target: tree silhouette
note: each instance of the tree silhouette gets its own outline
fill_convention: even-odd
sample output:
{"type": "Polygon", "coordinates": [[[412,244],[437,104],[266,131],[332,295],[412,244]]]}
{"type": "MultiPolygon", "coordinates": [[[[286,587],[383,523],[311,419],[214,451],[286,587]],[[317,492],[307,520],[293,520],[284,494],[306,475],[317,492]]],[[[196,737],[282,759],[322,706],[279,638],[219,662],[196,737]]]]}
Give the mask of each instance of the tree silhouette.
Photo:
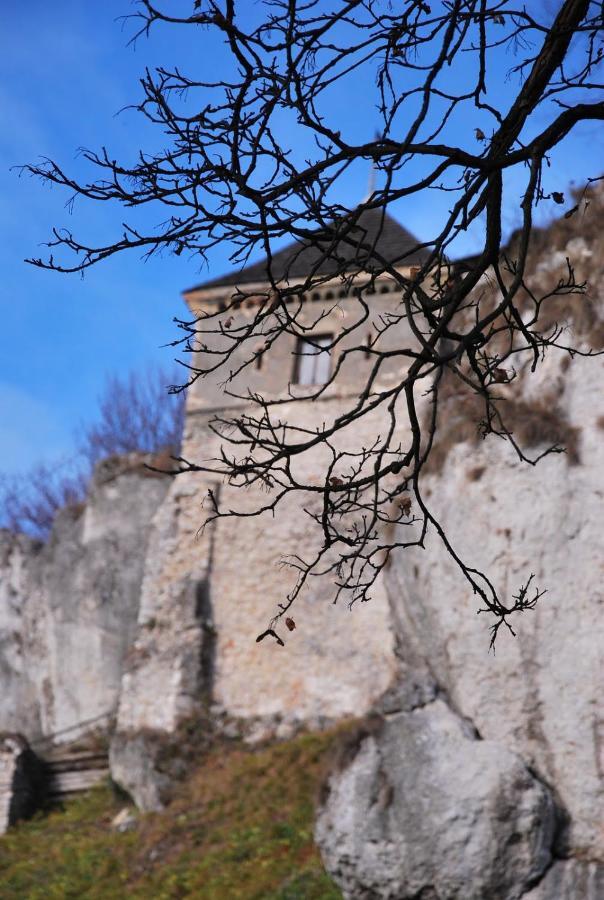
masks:
{"type": "MultiPolygon", "coordinates": [[[[437,532],[493,620],[493,639],[512,614],[533,606],[539,595],[530,577],[512,598],[501,598],[488,576],[460,559],[422,491],[422,476],[434,443],[442,396],[459,391],[478,408],[482,436],[496,434],[512,443],[521,459],[533,463],[507,423],[501,388],[511,392],[525,361],[533,373],[549,349],[587,354],[591,351],[569,345],[563,326],[545,313],[554,301],[585,293],[569,260],[567,275],[537,294],[527,281],[527,263],[536,205],[566,203],[562,187],[547,176],[548,155],[581,123],[604,118],[602,95],[602,3],[578,0],[523,6],[510,0],[454,0],[426,3],[415,0],[265,0],[244,25],[237,0],[195,0],[178,16],[171,5],[141,0],[133,17],[136,39],[163,25],[198,29],[200,49],[214,32],[225,41],[222,73],[210,83],[178,68],[145,72],[138,111],[164,134],[165,150],[140,153],[132,165],[116,161],[107,150],[83,152],[99,177],[85,183],[74,180],[54,161],[25,167],[28,172],[94,201],[114,201],[126,208],[160,205],[163,225],[146,233],[130,222],[112,243],[89,246],[69,231],[55,230],[48,258],[30,262],[62,272],[81,271],[122,250],[187,253],[202,261],[217,244],[230,243],[233,266],[242,266],[257,252],[267,255],[266,291],[236,289],[225,303],[182,325],[190,383],[222,370],[227,390],[285,334],[310,341],[311,350],[331,352],[333,366],[327,382],[310,391],[278,398],[243,392],[247,411],[217,418],[212,426],[225,442],[221,458],[203,466],[181,458],[181,470],[208,470],[236,485],[262,485],[271,492],[253,514],[273,509],[291,492],[320,498],[320,511],[312,512],[321,536],[313,558],[289,560],[300,572],[295,588],[283,600],[267,634],[291,607],[310,574],[327,573],[350,601],[365,600],[392,551],[423,544],[429,527],[437,532]],[[379,216],[389,203],[407,197],[429,203],[435,192],[445,192],[451,203],[433,236],[386,259],[361,224],[368,210],[379,216]],[[364,354],[372,361],[363,387],[335,419],[310,432],[280,419],[281,407],[323,397],[349,362],[364,354]],[[379,133],[373,140],[357,143],[346,136],[333,105],[360,76],[374,84],[379,133]],[[304,298],[324,284],[338,284],[348,290],[356,309],[326,347],[314,340],[324,309],[310,322],[303,316],[304,298]],[[377,181],[363,202],[351,212],[337,201],[340,182],[359,160],[373,164],[377,181]],[[397,306],[367,340],[366,324],[372,312],[366,298],[385,275],[396,284],[397,306]],[[373,446],[339,450],[338,434],[381,409],[384,431],[373,446]],[[286,235],[312,251],[312,266],[301,275],[292,259],[285,269],[274,267],[274,244],[286,235]],[[332,454],[320,485],[297,476],[293,462],[320,444],[332,454]],[[481,228],[481,251],[461,266],[449,262],[457,238],[471,227],[481,228]],[[521,224],[509,246],[502,241],[502,208],[512,202],[521,206],[521,224]],[[502,53],[507,51],[517,90],[500,90],[502,53]],[[399,362],[399,377],[384,387],[379,375],[393,358],[399,362]],[[411,339],[392,348],[387,341],[404,321],[411,339]],[[429,412],[423,415],[417,399],[429,393],[429,412]],[[311,148],[299,153],[301,135],[312,136],[311,148]],[[253,313],[243,319],[238,313],[248,300],[253,313]]],[[[208,518],[243,513],[220,507],[215,497],[208,518]]],[[[566,215],[578,214],[586,195],[578,197],[566,215]]]]}

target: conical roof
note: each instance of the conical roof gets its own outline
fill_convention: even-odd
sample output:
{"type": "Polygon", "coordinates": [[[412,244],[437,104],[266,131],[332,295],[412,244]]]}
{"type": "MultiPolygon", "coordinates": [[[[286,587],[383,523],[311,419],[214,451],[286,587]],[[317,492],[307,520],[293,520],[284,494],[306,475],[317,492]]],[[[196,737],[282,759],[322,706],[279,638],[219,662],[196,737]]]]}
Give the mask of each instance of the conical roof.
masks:
{"type": "MultiPolygon", "coordinates": [[[[316,272],[326,275],[332,274],[340,270],[340,263],[342,259],[350,262],[350,270],[371,268],[371,253],[360,244],[375,246],[375,253],[393,265],[407,266],[420,264],[427,257],[426,250],[417,249],[418,240],[383,209],[364,209],[353,228],[348,232],[346,241],[339,242],[330,257],[324,259],[316,272]]],[[[304,278],[314,271],[330,244],[317,237],[316,241],[302,242],[296,241],[274,254],[271,267],[272,275],[275,280],[304,278]]],[[[268,278],[267,258],[242,269],[233,271],[225,275],[197,285],[184,293],[204,288],[266,282],[268,278]]],[[[378,259],[374,257],[374,266],[379,267],[378,259]]]]}

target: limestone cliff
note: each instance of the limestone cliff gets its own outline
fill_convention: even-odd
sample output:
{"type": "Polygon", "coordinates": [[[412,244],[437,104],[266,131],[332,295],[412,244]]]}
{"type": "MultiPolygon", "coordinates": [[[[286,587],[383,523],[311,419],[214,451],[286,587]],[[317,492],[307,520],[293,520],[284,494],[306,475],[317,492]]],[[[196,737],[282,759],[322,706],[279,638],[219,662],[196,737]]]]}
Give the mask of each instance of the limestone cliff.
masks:
{"type": "MultiPolygon", "coordinates": [[[[515,593],[530,575],[547,592],[535,607],[512,622],[518,636],[501,629],[495,655],[489,654],[486,615],[476,615],[480,605],[434,532],[423,551],[411,550],[393,559],[386,578],[400,662],[398,685],[378,706],[371,732],[363,733],[340,770],[331,777],[316,832],[327,867],[347,898],[474,900],[594,900],[604,894],[604,779],[602,687],[604,631],[601,575],[604,543],[601,527],[604,492],[604,358],[579,359],[560,353],[550,355],[530,378],[521,373],[514,386],[513,426],[517,435],[533,454],[556,440],[567,444],[568,453],[546,457],[536,468],[519,461],[509,445],[493,437],[482,443],[460,397],[449,397],[425,489],[441,523],[464,561],[488,573],[504,597],[515,593]]],[[[533,260],[535,279],[561,272],[569,255],[577,265],[577,277],[589,279],[592,304],[583,300],[551,312],[572,334],[572,342],[587,352],[601,348],[602,268],[604,245],[601,234],[593,230],[588,244],[566,220],[539,237],[540,257],[533,260]]]]}
{"type": "Polygon", "coordinates": [[[351,760],[332,779],[316,833],[328,868],[348,899],[368,897],[513,900],[521,895],[540,900],[597,898],[604,882],[602,691],[604,637],[601,574],[604,545],[601,529],[604,476],[602,465],[604,360],[574,361],[562,374],[554,356],[530,386],[577,430],[579,463],[572,465],[565,456],[549,456],[536,470],[518,461],[508,445],[460,442],[449,449],[441,471],[430,476],[431,498],[457,551],[471,564],[485,569],[503,592],[514,592],[531,572],[547,592],[535,607],[514,621],[517,637],[501,631],[495,655],[489,654],[486,616],[476,615],[479,605],[434,533],[423,551],[408,552],[393,561],[388,573],[388,592],[395,620],[400,664],[399,685],[382,701],[373,733],[361,738],[351,760]]]}
{"type": "Polygon", "coordinates": [[[56,734],[57,740],[72,740],[78,733],[101,725],[106,728],[115,712],[125,657],[133,641],[150,518],[168,489],[168,478],[150,476],[143,466],[143,457],[133,456],[106,461],[97,467],[84,508],[65,508],[58,516],[46,545],[4,531],[0,536],[0,731],[21,732],[31,741],[56,734]]]}
{"type": "MultiPolygon", "coordinates": [[[[162,807],[171,785],[164,762],[166,740],[178,757],[181,725],[202,712],[208,725],[256,740],[286,736],[299,727],[317,728],[345,716],[372,714],[330,778],[315,831],[328,868],[347,898],[413,900],[597,900],[604,892],[602,677],[602,536],[604,397],[601,390],[604,356],[585,360],[552,353],[536,372],[507,386],[517,436],[535,453],[554,440],[568,444],[569,453],[547,457],[535,468],[518,460],[509,446],[493,438],[481,443],[461,397],[449,396],[425,487],[443,526],[463,559],[489,573],[504,597],[516,592],[530,573],[547,594],[514,622],[516,637],[501,629],[495,655],[488,653],[488,622],[436,536],[430,533],[426,548],[394,556],[373,602],[350,611],[329,604],[329,590],[318,581],[296,607],[297,627],[283,647],[253,641],[289,584],[279,558],[313,540],[309,525],[292,501],[275,517],[223,520],[200,535],[201,505],[210,487],[228,499],[231,488],[192,474],[172,479],[150,476],[137,457],[107,464],[98,469],[85,508],[63,511],[46,546],[5,532],[0,537],[0,731],[21,732],[30,740],[112,725],[111,773],[143,809],[162,807]]],[[[591,299],[551,309],[552,322],[561,318],[585,351],[603,346],[602,299],[604,237],[580,222],[562,220],[538,237],[532,264],[535,278],[556,277],[572,254],[580,278],[591,282],[591,299]]],[[[219,452],[203,404],[190,397],[184,454],[197,461],[219,452]]],[[[332,393],[324,399],[325,415],[334,415],[345,398],[332,393]]],[[[309,478],[322,471],[318,455],[305,461],[309,478]]],[[[381,423],[367,419],[367,433],[355,438],[369,442],[381,423]]]]}

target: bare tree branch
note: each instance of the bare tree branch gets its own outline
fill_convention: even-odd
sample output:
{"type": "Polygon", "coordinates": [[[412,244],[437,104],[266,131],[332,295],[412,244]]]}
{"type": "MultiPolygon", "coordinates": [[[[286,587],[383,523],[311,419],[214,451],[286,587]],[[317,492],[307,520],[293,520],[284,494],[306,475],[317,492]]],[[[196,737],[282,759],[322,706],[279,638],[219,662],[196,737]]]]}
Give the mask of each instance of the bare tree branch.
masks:
{"type": "MultiPolygon", "coordinates": [[[[436,518],[423,487],[441,425],[441,404],[457,392],[478,415],[479,434],[509,440],[521,460],[530,463],[562,448],[557,441],[534,457],[522,446],[510,422],[514,390],[527,368],[534,372],[550,349],[590,355],[593,350],[567,344],[563,322],[553,321],[547,311],[585,294],[586,285],[576,280],[571,259],[566,277],[537,290],[528,271],[536,206],[565,203],[563,190],[547,176],[548,155],[582,122],[602,120],[603,5],[589,0],[563,0],[553,18],[536,3],[529,10],[508,0],[450,0],[432,3],[378,0],[265,0],[257,23],[247,28],[236,0],[196,0],[187,15],[175,16],[166,4],[141,0],[134,18],[136,40],[163,25],[198,29],[200,46],[212,31],[225,41],[224,75],[211,82],[161,67],[144,75],[138,112],[163,132],[167,149],[140,153],[134,163],[117,162],[106,149],[83,152],[98,177],[79,183],[52,160],[22,169],[86,199],[162,209],[163,225],[149,234],[127,223],[113,242],[97,246],[82,243],[70,232],[55,230],[48,257],[30,263],[63,272],[79,272],[120,251],[137,248],[146,258],[164,250],[205,261],[216,245],[230,243],[234,268],[242,268],[257,252],[266,255],[266,268],[255,284],[201,290],[199,315],[180,323],[188,384],[220,382],[228,404],[210,425],[223,447],[217,459],[204,463],[180,459],[181,471],[209,472],[235,486],[269,491],[254,509],[227,508],[214,499],[207,518],[272,514],[287,496],[295,495],[318,531],[312,557],[287,559],[299,578],[261,638],[270,635],[314,574],[329,577],[348,602],[365,601],[392,553],[424,545],[428,531],[436,531],[492,621],[492,641],[514,613],[532,608],[542,593],[529,576],[515,596],[502,598],[488,576],[462,560],[436,518]],[[386,205],[402,198],[429,198],[432,191],[447,193],[451,206],[431,238],[382,252],[386,205]],[[330,90],[344,90],[359,72],[374,79],[380,132],[374,140],[357,144],[347,137],[330,105],[330,90]],[[333,363],[328,377],[308,389],[284,383],[279,393],[250,388],[251,376],[286,342],[300,358],[329,353],[333,363]],[[378,184],[357,208],[348,211],[337,200],[341,180],[359,160],[373,163],[378,184]],[[360,359],[367,363],[345,406],[311,426],[295,410],[346,388],[351,370],[361,371],[360,359]],[[521,227],[508,247],[502,241],[502,211],[510,201],[509,172],[522,173],[521,227]],[[512,99],[492,87],[497,52],[509,50],[519,87],[512,99]],[[480,253],[460,265],[449,260],[457,238],[474,225],[484,233],[480,253]],[[304,476],[298,461],[320,451],[326,461],[318,483],[304,476]],[[370,420],[381,424],[367,447],[348,440],[370,420]],[[375,315],[372,297],[387,284],[393,298],[390,308],[375,315]],[[312,135],[314,150],[302,160],[295,144],[297,134],[312,135]],[[274,244],[286,236],[296,242],[285,265],[274,244]],[[340,326],[325,338],[321,330],[341,312],[340,326]],[[459,128],[468,110],[476,120],[475,129],[459,128]],[[366,228],[367,215],[379,226],[366,228]]],[[[584,197],[566,215],[575,215],[584,197]]]]}

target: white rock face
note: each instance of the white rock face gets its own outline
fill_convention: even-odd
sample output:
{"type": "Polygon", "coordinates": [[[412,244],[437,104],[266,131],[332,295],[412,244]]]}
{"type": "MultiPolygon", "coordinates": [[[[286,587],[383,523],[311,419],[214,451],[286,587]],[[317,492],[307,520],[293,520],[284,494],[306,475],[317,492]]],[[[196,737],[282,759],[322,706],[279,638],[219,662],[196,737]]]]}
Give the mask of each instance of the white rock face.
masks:
{"type": "Polygon", "coordinates": [[[425,550],[410,550],[393,558],[386,581],[393,612],[401,670],[399,684],[380,704],[383,727],[362,743],[356,758],[331,780],[331,793],[319,817],[317,835],[327,867],[348,898],[483,898],[507,900],[523,895],[532,900],[585,900],[603,896],[604,830],[604,759],[602,755],[604,623],[601,577],[604,542],[601,527],[604,492],[604,396],[601,390],[604,360],[575,361],[562,373],[559,359],[552,358],[526,387],[526,393],[559,410],[578,431],[579,464],[573,465],[562,455],[548,457],[535,468],[520,462],[504,442],[453,446],[442,471],[428,477],[424,486],[441,524],[464,562],[489,574],[505,603],[533,573],[535,585],[548,590],[535,609],[515,616],[516,638],[501,628],[495,654],[489,653],[488,615],[475,615],[480,605],[435,533],[429,534],[425,550]],[[483,740],[457,743],[452,737],[462,720],[483,740]],[[431,701],[430,693],[445,698],[449,709],[431,701]],[[529,780],[510,775],[518,765],[529,780]]]}
{"type": "Polygon", "coordinates": [[[58,740],[71,740],[81,731],[108,724],[115,713],[125,656],[133,641],[133,633],[137,619],[149,521],[168,488],[168,479],[147,475],[139,456],[101,464],[91,485],[88,501],[83,510],[64,509],[58,516],[47,545],[3,533],[0,542],[0,729],[23,732],[30,740],[57,733],[58,740]]]}
{"type": "Polygon", "coordinates": [[[536,887],[524,895],[524,900],[600,900],[604,895],[604,864],[595,862],[589,862],[578,860],[562,860],[555,863],[536,887]]]}
{"type": "Polygon", "coordinates": [[[464,560],[488,573],[504,597],[510,598],[533,572],[535,583],[548,591],[534,610],[518,615],[512,622],[517,638],[501,629],[495,656],[488,653],[488,615],[475,616],[479,605],[434,533],[430,536],[426,551],[408,552],[394,559],[388,586],[401,628],[430,667],[457,710],[470,719],[484,739],[500,742],[525,760],[555,790],[570,819],[560,850],[604,858],[602,811],[604,807],[602,740],[603,699],[602,686],[604,635],[602,573],[604,539],[601,527],[604,492],[604,423],[603,359],[573,362],[562,382],[553,363],[540,374],[543,393],[556,386],[556,400],[580,432],[580,465],[569,465],[563,455],[546,458],[535,469],[516,460],[508,446],[488,443],[477,448],[462,444],[452,450],[443,473],[431,479],[431,499],[446,531],[464,560]],[[483,476],[474,481],[477,467],[485,467],[483,476]]]}
{"type": "MultiPolygon", "coordinates": [[[[22,535],[15,535],[0,529],[0,730],[8,732],[23,732],[33,737],[41,733],[40,712],[33,673],[30,669],[28,652],[33,640],[32,603],[34,593],[32,573],[42,545],[22,535]]],[[[42,659],[40,667],[45,668],[42,659]]]]}
{"type": "Polygon", "coordinates": [[[478,740],[441,699],[423,707],[385,717],[375,734],[363,739],[351,764],[329,781],[330,794],[317,821],[316,834],[327,867],[348,900],[373,897],[388,900],[411,900],[420,896],[451,900],[515,900],[547,869],[555,822],[554,805],[549,790],[528,771],[522,760],[499,743],[478,740]]]}

